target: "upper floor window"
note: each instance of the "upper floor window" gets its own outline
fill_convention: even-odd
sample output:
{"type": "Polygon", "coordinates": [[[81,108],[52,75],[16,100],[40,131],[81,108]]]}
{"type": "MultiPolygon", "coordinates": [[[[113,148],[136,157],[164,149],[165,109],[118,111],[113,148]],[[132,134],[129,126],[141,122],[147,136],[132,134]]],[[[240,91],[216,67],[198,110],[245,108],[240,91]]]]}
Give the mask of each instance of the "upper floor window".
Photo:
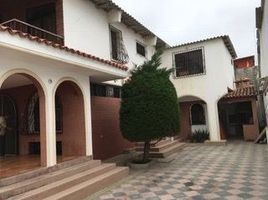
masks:
{"type": "Polygon", "coordinates": [[[129,59],[129,57],[124,44],[123,41],[122,32],[119,30],[113,27],[110,27],[110,31],[111,45],[111,58],[114,60],[118,61],[122,63],[128,63],[129,59]]]}
{"type": "Polygon", "coordinates": [[[200,74],[204,73],[204,66],[203,53],[202,49],[197,49],[199,50],[195,50],[187,52],[175,54],[175,61],[176,73],[176,77],[186,76],[189,75],[200,74]]]}
{"type": "Polygon", "coordinates": [[[136,42],[136,50],[138,54],[144,57],[146,56],[146,50],[145,46],[141,44],[138,42],[136,42]]]}

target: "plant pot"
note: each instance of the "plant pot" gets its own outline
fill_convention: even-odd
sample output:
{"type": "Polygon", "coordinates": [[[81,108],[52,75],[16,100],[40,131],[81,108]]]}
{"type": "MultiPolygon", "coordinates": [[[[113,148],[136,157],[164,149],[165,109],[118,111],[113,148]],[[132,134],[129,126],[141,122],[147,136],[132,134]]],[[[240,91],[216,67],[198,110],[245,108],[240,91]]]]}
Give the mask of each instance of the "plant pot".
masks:
{"type": "Polygon", "coordinates": [[[149,168],[152,161],[150,161],[146,163],[140,163],[132,162],[128,163],[129,167],[132,169],[140,170],[147,169],[149,168]]]}

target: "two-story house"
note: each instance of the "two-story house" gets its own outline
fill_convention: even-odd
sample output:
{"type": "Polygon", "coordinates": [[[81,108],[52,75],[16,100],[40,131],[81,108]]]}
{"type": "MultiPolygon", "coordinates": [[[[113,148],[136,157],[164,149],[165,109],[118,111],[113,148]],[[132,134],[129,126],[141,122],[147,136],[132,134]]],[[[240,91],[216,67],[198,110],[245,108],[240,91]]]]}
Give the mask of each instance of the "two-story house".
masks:
{"type": "Polygon", "coordinates": [[[177,91],[178,97],[180,104],[180,119],[181,127],[180,136],[186,139],[190,139],[195,132],[199,131],[203,131],[208,133],[211,142],[220,142],[226,139],[238,138],[248,140],[255,140],[259,132],[259,125],[257,113],[256,95],[256,91],[253,85],[249,84],[240,84],[240,80],[236,82],[233,62],[237,55],[229,36],[220,36],[167,48],[164,53],[162,62],[164,67],[174,67],[174,73],[171,79],[177,91]]]}
{"type": "MultiPolygon", "coordinates": [[[[124,142],[119,132],[114,133],[116,137],[97,133],[111,131],[113,127],[106,126],[107,130],[100,129],[107,124],[101,124],[101,119],[105,118],[105,114],[96,110],[92,113],[92,107],[97,108],[96,104],[103,106],[114,106],[109,102],[100,105],[99,96],[120,97],[120,91],[116,85],[120,85],[120,79],[124,79],[129,75],[128,70],[150,58],[156,48],[166,46],[164,42],[130,15],[109,0],[98,1],[92,0],[42,0],[38,1],[30,0],[23,1],[11,0],[0,0],[0,7],[0,124],[0,144],[1,168],[0,179],[40,167],[50,167],[67,160],[73,160],[78,157],[85,156],[92,160],[93,154],[93,142],[92,123],[97,124],[95,128],[96,152],[106,148],[106,152],[120,153],[121,149],[115,149],[124,142]],[[104,140],[109,141],[108,145],[97,141],[104,140]],[[95,111],[94,120],[91,118],[95,111]],[[117,137],[119,142],[115,142],[117,137]]],[[[115,180],[127,174],[127,169],[118,169],[120,171],[108,172],[116,176],[115,180]]],[[[8,197],[11,193],[1,191],[0,197],[8,197]]],[[[11,195],[15,195],[23,191],[17,190],[11,195]]],[[[121,101],[116,101],[117,107],[121,101]]],[[[105,174],[105,170],[98,174],[105,174]]],[[[40,171],[34,175],[40,175],[40,171]]],[[[0,185],[6,185],[2,181],[0,185]]],[[[108,167],[111,171],[115,169],[108,167]]]]}

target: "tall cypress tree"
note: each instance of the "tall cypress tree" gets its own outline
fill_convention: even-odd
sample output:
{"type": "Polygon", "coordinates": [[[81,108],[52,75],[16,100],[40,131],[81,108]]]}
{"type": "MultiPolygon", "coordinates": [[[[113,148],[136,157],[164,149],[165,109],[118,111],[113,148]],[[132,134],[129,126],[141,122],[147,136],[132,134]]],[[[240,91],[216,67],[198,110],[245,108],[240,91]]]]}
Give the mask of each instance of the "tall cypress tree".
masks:
{"type": "Polygon", "coordinates": [[[144,142],[144,153],[142,162],[148,162],[149,158],[150,144],[152,140],[159,140],[164,137],[178,135],[179,127],[179,107],[178,100],[175,88],[169,78],[173,70],[168,70],[165,68],[160,68],[162,51],[158,51],[152,56],[151,60],[144,62],[144,64],[134,69],[131,73],[131,78],[122,86],[122,100],[120,112],[120,126],[123,137],[132,142],[144,142]]]}

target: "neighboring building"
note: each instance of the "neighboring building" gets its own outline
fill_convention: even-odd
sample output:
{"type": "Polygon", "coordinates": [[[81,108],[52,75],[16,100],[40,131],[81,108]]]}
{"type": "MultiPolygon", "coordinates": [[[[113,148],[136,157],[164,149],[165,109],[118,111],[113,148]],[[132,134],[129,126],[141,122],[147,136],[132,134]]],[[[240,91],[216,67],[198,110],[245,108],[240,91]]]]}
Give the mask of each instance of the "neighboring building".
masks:
{"type": "Polygon", "coordinates": [[[249,79],[250,83],[256,86],[257,82],[258,68],[255,64],[255,57],[253,56],[249,56],[247,57],[239,58],[234,60],[235,74],[235,80],[237,81],[245,79],[249,79]]]}

